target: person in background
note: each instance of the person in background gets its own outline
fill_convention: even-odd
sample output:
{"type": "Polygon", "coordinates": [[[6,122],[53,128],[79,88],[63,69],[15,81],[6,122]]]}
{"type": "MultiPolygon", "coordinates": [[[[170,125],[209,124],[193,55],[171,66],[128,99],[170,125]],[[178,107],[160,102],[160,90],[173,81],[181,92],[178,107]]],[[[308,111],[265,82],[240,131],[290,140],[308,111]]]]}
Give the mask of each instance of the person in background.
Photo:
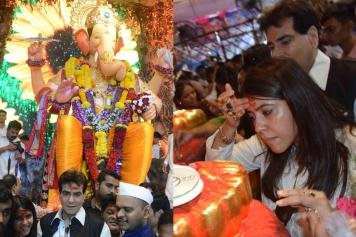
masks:
{"type": "Polygon", "coordinates": [[[121,230],[125,232],[122,237],[139,237],[143,236],[148,237],[156,237],[156,235],[148,223],[149,215],[151,206],[150,206],[153,201],[153,197],[150,191],[143,187],[137,185],[121,182],[120,183],[119,193],[117,197],[116,204],[118,209],[118,213],[117,215],[119,222],[121,230]]]}
{"type": "Polygon", "coordinates": [[[7,129],[7,127],[5,123],[7,116],[7,112],[4,110],[0,109],[0,136],[2,137],[6,137],[7,129]]]}
{"type": "Polygon", "coordinates": [[[18,137],[19,132],[22,128],[22,124],[15,120],[9,122],[7,129],[6,137],[0,137],[0,178],[7,174],[15,174],[16,176],[20,176],[18,168],[19,163],[25,162],[24,146],[21,143],[18,137]]]}
{"type": "Polygon", "coordinates": [[[203,110],[208,119],[213,118],[222,114],[217,104],[213,102],[204,100],[200,97],[199,96],[194,88],[189,82],[183,81],[178,81],[175,86],[175,95],[173,99],[174,102],[177,109],[199,109],[203,110]]]}
{"type": "Polygon", "coordinates": [[[167,211],[163,212],[159,219],[158,224],[158,236],[161,237],[169,237],[173,236],[173,210],[165,210],[167,211]]]}
{"type": "Polygon", "coordinates": [[[118,219],[117,214],[118,210],[116,206],[116,197],[112,196],[108,196],[103,199],[101,203],[102,212],[101,214],[104,220],[108,226],[112,237],[120,237],[122,233],[121,229],[120,228],[118,219]]]}
{"type": "Polygon", "coordinates": [[[31,201],[28,197],[22,196],[13,196],[13,213],[11,218],[9,222],[9,226],[11,227],[11,236],[16,237],[37,237],[37,220],[35,208],[31,201]]]}
{"type": "Polygon", "coordinates": [[[160,217],[165,211],[169,211],[170,209],[170,203],[166,194],[162,192],[157,192],[159,193],[152,193],[153,195],[153,201],[151,205],[149,220],[149,223],[154,232],[158,234],[158,222],[160,217]]]}
{"type": "Polygon", "coordinates": [[[261,30],[265,32],[268,43],[272,51],[272,57],[279,56],[285,56],[293,59],[310,75],[312,79],[325,93],[328,97],[343,107],[344,111],[350,118],[354,119],[353,112],[353,108],[356,98],[356,82],[355,78],[356,72],[356,62],[347,60],[341,60],[334,58],[330,58],[318,49],[319,43],[319,37],[318,33],[321,29],[319,19],[317,14],[309,1],[305,0],[300,0],[296,1],[290,0],[281,0],[271,8],[263,13],[259,21],[261,30]]]}
{"type": "Polygon", "coordinates": [[[164,142],[163,137],[158,131],[154,132],[154,136],[152,148],[152,159],[150,168],[147,177],[148,175],[149,182],[153,183],[162,184],[166,183],[167,175],[163,172],[161,168],[164,161],[164,158],[167,152],[164,152],[164,147],[162,147],[166,144],[164,142]]]}
{"type": "Polygon", "coordinates": [[[20,179],[15,176],[15,175],[12,174],[8,174],[3,177],[3,180],[6,185],[12,193],[12,195],[19,195],[21,188],[21,183],[20,179]]]}
{"type": "Polygon", "coordinates": [[[325,11],[322,16],[321,20],[322,28],[322,33],[321,35],[323,40],[327,45],[336,46],[340,46],[343,52],[342,53],[341,58],[356,60],[356,36],[353,31],[354,27],[355,15],[355,8],[353,3],[334,3],[329,6],[325,11]]]}
{"type": "Polygon", "coordinates": [[[5,183],[1,180],[0,181],[0,236],[10,236],[9,233],[10,229],[8,224],[11,216],[12,210],[13,200],[13,196],[11,192],[7,187],[5,183]]]}
{"type": "Polygon", "coordinates": [[[37,236],[49,237],[70,236],[77,236],[80,232],[81,236],[92,237],[109,237],[111,236],[109,228],[107,224],[101,218],[90,212],[86,212],[82,206],[85,199],[84,192],[87,185],[87,181],[85,177],[81,172],[72,169],[64,172],[59,178],[58,184],[59,186],[59,197],[61,205],[61,209],[59,211],[50,213],[41,218],[37,226],[38,232],[37,236]]]}
{"type": "Polygon", "coordinates": [[[97,180],[95,183],[95,190],[94,195],[91,199],[87,199],[84,203],[83,208],[87,211],[91,212],[96,215],[101,216],[102,211],[101,207],[101,203],[104,198],[112,196],[115,197],[118,191],[119,185],[120,176],[116,173],[112,171],[104,169],[100,172],[97,180]]]}

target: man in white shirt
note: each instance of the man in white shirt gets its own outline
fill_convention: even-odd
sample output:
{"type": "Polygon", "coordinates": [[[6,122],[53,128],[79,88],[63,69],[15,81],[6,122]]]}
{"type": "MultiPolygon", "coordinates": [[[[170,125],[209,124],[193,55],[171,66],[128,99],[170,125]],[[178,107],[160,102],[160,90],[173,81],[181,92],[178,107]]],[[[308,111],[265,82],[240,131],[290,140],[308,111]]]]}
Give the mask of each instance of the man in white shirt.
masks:
{"type": "Polygon", "coordinates": [[[22,128],[22,125],[18,121],[14,120],[8,124],[6,136],[4,137],[0,136],[0,178],[7,174],[13,174],[19,176],[18,169],[15,168],[21,163],[25,161],[24,151],[24,147],[21,143],[18,137],[19,132],[22,128]]]}
{"type": "Polygon", "coordinates": [[[330,58],[318,49],[320,24],[316,13],[307,1],[282,1],[263,15],[260,21],[261,28],[266,34],[267,40],[272,50],[272,56],[285,56],[294,59],[311,76],[314,81],[325,93],[330,98],[335,101],[347,111],[350,117],[353,117],[353,107],[356,95],[356,63],[347,61],[330,58]]]}
{"type": "Polygon", "coordinates": [[[0,137],[6,137],[7,127],[5,123],[7,116],[7,112],[4,110],[0,109],[0,137]]]}
{"type": "Polygon", "coordinates": [[[90,212],[86,212],[82,206],[85,199],[84,193],[87,183],[85,176],[80,172],[75,170],[66,170],[59,178],[59,184],[60,200],[62,207],[58,212],[50,213],[43,217],[38,224],[38,231],[37,236],[50,237],[77,237],[81,236],[92,237],[109,237],[111,236],[109,228],[105,222],[94,214],[93,216],[90,212]]]}

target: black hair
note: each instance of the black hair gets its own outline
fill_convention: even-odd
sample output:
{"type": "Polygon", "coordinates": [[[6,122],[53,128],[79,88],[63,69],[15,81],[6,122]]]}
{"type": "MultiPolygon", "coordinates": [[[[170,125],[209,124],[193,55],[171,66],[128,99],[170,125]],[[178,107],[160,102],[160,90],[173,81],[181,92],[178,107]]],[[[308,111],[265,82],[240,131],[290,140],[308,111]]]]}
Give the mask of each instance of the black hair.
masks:
{"type": "Polygon", "coordinates": [[[319,18],[315,10],[309,1],[305,0],[283,0],[278,3],[272,8],[263,13],[261,18],[259,19],[260,27],[261,31],[265,31],[272,26],[276,27],[280,27],[284,20],[288,18],[292,17],[294,30],[300,34],[306,34],[311,26],[315,26],[320,31],[320,25],[319,18]]]}
{"type": "Polygon", "coordinates": [[[13,121],[10,121],[7,128],[8,130],[12,128],[18,130],[19,132],[22,128],[22,127],[21,123],[16,120],[11,120],[13,121]]]}
{"type": "Polygon", "coordinates": [[[190,109],[185,107],[181,105],[181,101],[183,93],[185,87],[188,86],[192,87],[196,93],[197,99],[198,100],[200,101],[201,97],[200,99],[199,95],[193,85],[188,81],[178,81],[175,86],[175,94],[173,100],[173,101],[178,109],[190,109]]]}
{"type": "Polygon", "coordinates": [[[17,179],[15,175],[11,174],[7,174],[3,176],[3,180],[6,186],[11,190],[13,187],[13,186],[17,184],[17,179]]]}
{"type": "Polygon", "coordinates": [[[13,212],[9,221],[9,225],[13,236],[17,236],[15,232],[14,226],[17,216],[17,212],[19,209],[23,209],[31,211],[33,218],[33,223],[30,232],[26,237],[36,237],[37,235],[37,217],[35,208],[32,202],[28,197],[20,195],[18,195],[13,197],[13,212]]]}
{"type": "Polygon", "coordinates": [[[355,8],[353,4],[351,3],[333,3],[325,9],[321,19],[321,23],[323,24],[328,20],[332,18],[334,18],[340,22],[342,23],[346,23],[349,21],[355,21],[355,8]]]}
{"type": "MultiPolygon", "coordinates": [[[[277,200],[276,191],[280,188],[278,185],[287,164],[290,159],[296,159],[296,163],[298,164],[297,175],[307,171],[308,175],[305,186],[312,189],[324,191],[328,198],[332,198],[339,184],[342,184],[341,193],[341,197],[345,193],[348,171],[349,149],[335,138],[335,129],[342,129],[349,126],[352,134],[352,128],[356,128],[354,123],[342,113],[342,110],[329,100],[324,93],[313,81],[310,77],[296,62],[291,59],[285,58],[272,58],[266,60],[257,66],[247,71],[245,78],[245,82],[242,89],[244,96],[254,96],[274,98],[285,100],[292,114],[297,127],[298,132],[296,140],[286,151],[280,154],[275,153],[269,149],[267,155],[267,160],[268,166],[262,177],[262,191],[266,197],[273,201],[277,200]]],[[[295,210],[288,208],[281,208],[277,207],[276,212],[277,216],[285,223],[288,221],[291,215],[295,210]]]]}
{"type": "Polygon", "coordinates": [[[101,202],[101,209],[103,213],[107,207],[111,205],[116,205],[116,196],[112,195],[111,195],[104,197],[104,198],[101,202]]]}
{"type": "MultiPolygon", "coordinates": [[[[217,83],[224,85],[228,83],[230,84],[233,89],[238,88],[238,83],[237,76],[238,72],[231,69],[227,66],[223,64],[221,64],[217,70],[216,72],[215,81],[217,83]]],[[[218,93],[222,93],[222,91],[218,91],[218,93]]]]}
{"type": "Polygon", "coordinates": [[[243,52],[242,57],[242,68],[243,70],[247,70],[253,66],[254,66],[260,63],[264,60],[272,57],[272,53],[271,50],[269,46],[265,44],[257,44],[255,45],[250,47],[243,52]]]}
{"type": "Polygon", "coordinates": [[[21,134],[20,136],[19,134],[19,139],[22,140],[28,141],[29,140],[29,136],[26,134],[21,134]]]}
{"type": "Polygon", "coordinates": [[[154,138],[162,139],[163,136],[158,132],[154,132],[154,138]]]}
{"type": "Polygon", "coordinates": [[[173,226],[173,210],[171,209],[167,209],[169,210],[165,210],[161,215],[158,221],[157,228],[158,226],[158,230],[160,226],[166,224],[172,224],[173,226]]]}
{"type": "Polygon", "coordinates": [[[61,175],[59,178],[58,185],[59,183],[59,191],[61,194],[63,186],[63,185],[68,184],[74,183],[78,185],[78,186],[83,185],[83,193],[85,192],[87,185],[87,181],[84,175],[84,174],[79,171],[72,169],[70,169],[61,174],[61,175]]]}
{"type": "Polygon", "coordinates": [[[102,170],[101,170],[98,176],[97,181],[99,184],[105,180],[106,176],[110,176],[118,180],[121,180],[121,176],[119,176],[115,171],[107,170],[109,169],[104,169],[102,170]]]}
{"type": "Polygon", "coordinates": [[[158,192],[160,193],[154,193],[153,198],[153,203],[152,201],[151,206],[154,212],[161,210],[165,211],[170,209],[170,203],[167,196],[162,192],[158,192]]]}
{"type": "Polygon", "coordinates": [[[238,63],[241,64],[242,62],[242,54],[239,54],[235,55],[229,60],[234,63],[238,63]]]}
{"type": "Polygon", "coordinates": [[[6,202],[10,200],[12,200],[13,195],[12,194],[10,188],[8,188],[7,184],[2,180],[0,180],[0,203],[6,202]]]}
{"type": "Polygon", "coordinates": [[[0,113],[5,113],[3,114],[7,115],[7,112],[5,110],[1,109],[0,108],[0,113]]]}

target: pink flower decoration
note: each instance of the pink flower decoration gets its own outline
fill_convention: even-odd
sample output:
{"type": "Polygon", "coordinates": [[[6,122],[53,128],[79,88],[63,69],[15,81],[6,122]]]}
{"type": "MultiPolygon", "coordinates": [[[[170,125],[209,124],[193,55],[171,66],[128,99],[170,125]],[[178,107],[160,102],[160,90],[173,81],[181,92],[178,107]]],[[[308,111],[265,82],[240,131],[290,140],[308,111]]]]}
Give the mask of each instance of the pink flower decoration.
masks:
{"type": "Polygon", "coordinates": [[[336,205],[337,209],[338,209],[344,212],[350,216],[350,217],[355,218],[356,218],[356,199],[354,198],[342,197],[338,199],[336,205]]]}

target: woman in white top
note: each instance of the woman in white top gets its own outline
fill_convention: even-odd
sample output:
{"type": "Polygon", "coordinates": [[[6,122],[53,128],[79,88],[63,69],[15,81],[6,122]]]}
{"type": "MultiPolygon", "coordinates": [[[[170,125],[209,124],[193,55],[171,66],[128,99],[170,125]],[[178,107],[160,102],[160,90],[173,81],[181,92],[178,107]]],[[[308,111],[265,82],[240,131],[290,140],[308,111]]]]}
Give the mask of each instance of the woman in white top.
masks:
{"type": "Polygon", "coordinates": [[[351,185],[351,171],[355,166],[355,162],[350,159],[356,155],[356,127],[354,122],[348,120],[311,79],[293,60],[284,58],[272,58],[265,61],[247,71],[242,89],[243,98],[236,98],[231,87],[227,85],[226,90],[219,98],[227,105],[226,120],[219,130],[208,139],[207,146],[206,160],[235,160],[241,163],[250,171],[261,169],[262,201],[274,211],[290,232],[291,236],[303,236],[304,230],[309,228],[298,221],[301,212],[306,210],[288,206],[276,206],[276,202],[279,198],[277,191],[283,189],[307,189],[318,190],[325,193],[333,207],[340,196],[355,196],[355,187],[351,185]],[[233,139],[240,118],[244,113],[248,113],[254,123],[256,135],[247,140],[234,144],[233,139]]]}

